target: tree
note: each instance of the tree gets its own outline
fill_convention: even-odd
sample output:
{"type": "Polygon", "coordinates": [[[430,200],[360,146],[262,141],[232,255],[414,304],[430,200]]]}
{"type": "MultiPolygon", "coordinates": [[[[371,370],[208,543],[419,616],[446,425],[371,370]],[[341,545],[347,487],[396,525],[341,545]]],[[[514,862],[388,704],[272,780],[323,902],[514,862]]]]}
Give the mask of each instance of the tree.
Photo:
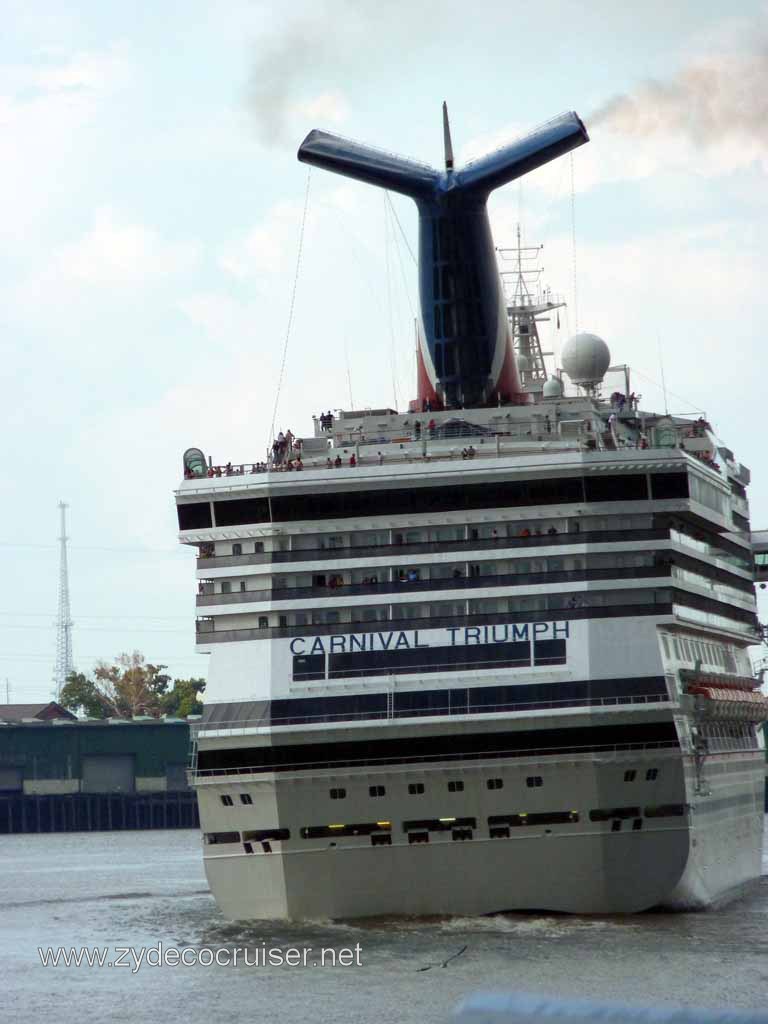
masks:
{"type": "Polygon", "coordinates": [[[170,716],[182,718],[202,713],[203,707],[200,696],[205,689],[206,681],[201,678],[192,678],[188,679],[175,679],[171,690],[164,694],[161,699],[163,713],[170,716]]]}
{"type": "Polygon", "coordinates": [[[106,703],[102,697],[94,680],[89,678],[83,673],[73,672],[68,676],[59,698],[59,704],[76,712],[81,712],[91,718],[106,718],[109,713],[106,703]]]}
{"type": "Polygon", "coordinates": [[[108,717],[129,718],[139,715],[150,715],[157,717],[164,712],[163,699],[167,696],[170,677],[163,672],[164,666],[147,663],[139,651],[132,654],[121,654],[111,666],[103,662],[98,663],[91,678],[81,673],[71,673],[61,692],[60,703],[71,710],[83,712],[91,717],[104,718],[108,717]]]}

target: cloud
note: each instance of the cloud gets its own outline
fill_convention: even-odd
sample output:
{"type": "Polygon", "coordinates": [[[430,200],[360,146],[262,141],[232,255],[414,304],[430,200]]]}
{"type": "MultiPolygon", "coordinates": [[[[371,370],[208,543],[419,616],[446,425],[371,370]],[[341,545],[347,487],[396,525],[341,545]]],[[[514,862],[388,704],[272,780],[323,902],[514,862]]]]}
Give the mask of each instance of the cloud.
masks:
{"type": "Polygon", "coordinates": [[[93,226],[81,239],[60,251],[49,272],[60,279],[92,286],[131,286],[153,280],[170,277],[189,270],[197,264],[199,257],[197,245],[193,243],[167,241],[152,227],[121,220],[112,210],[104,209],[95,214],[93,226]]]}
{"type": "Polygon", "coordinates": [[[6,317],[11,321],[39,327],[55,321],[60,328],[75,330],[85,315],[90,321],[97,310],[103,310],[106,302],[112,303],[122,296],[136,308],[139,292],[190,272],[198,265],[201,256],[197,242],[167,240],[154,227],[134,222],[108,209],[96,211],[91,227],[79,238],[54,252],[47,263],[13,284],[7,285],[0,294],[6,317]]]}
{"type": "Polygon", "coordinates": [[[252,280],[266,274],[285,274],[295,257],[303,206],[301,202],[293,200],[282,200],[274,204],[265,214],[261,222],[242,236],[223,247],[218,258],[219,266],[239,281],[252,280]]]}
{"type": "Polygon", "coordinates": [[[0,217],[5,237],[27,242],[30,236],[30,227],[36,223],[44,223],[49,210],[57,204],[64,206],[72,202],[70,175],[81,175],[84,170],[80,148],[84,132],[132,78],[133,70],[125,50],[118,47],[96,52],[82,52],[70,57],[48,57],[46,61],[5,67],[0,73],[0,217]]]}

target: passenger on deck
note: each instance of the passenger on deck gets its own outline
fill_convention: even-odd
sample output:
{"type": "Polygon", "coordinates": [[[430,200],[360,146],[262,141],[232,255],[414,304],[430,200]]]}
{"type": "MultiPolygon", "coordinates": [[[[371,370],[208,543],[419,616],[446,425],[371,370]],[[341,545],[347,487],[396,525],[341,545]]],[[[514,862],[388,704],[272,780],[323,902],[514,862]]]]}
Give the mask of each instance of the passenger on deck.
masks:
{"type": "Polygon", "coordinates": [[[476,451],[472,445],[470,445],[467,449],[467,457],[470,458],[474,458],[476,451]]]}
{"type": "Polygon", "coordinates": [[[380,450],[377,454],[378,462],[379,465],[382,465],[384,460],[384,456],[382,452],[380,450]]]}
{"type": "Polygon", "coordinates": [[[553,525],[552,525],[548,528],[547,533],[547,535],[551,536],[556,535],[558,534],[557,528],[553,525]]]}
{"type": "Polygon", "coordinates": [[[296,458],[295,464],[294,468],[298,471],[303,470],[303,464],[300,453],[296,458]]]}
{"type": "Polygon", "coordinates": [[[519,537],[523,538],[527,538],[531,536],[531,534],[530,530],[526,527],[525,527],[519,532],[519,537]]]}
{"type": "Polygon", "coordinates": [[[357,463],[356,461],[356,457],[354,453],[352,453],[350,457],[349,462],[350,467],[355,467],[357,463]]]}
{"type": "Polygon", "coordinates": [[[341,468],[342,464],[341,456],[337,455],[334,461],[334,468],[341,468]]]}
{"type": "Polygon", "coordinates": [[[326,461],[326,468],[333,468],[333,464],[331,459],[329,456],[326,461]]]}

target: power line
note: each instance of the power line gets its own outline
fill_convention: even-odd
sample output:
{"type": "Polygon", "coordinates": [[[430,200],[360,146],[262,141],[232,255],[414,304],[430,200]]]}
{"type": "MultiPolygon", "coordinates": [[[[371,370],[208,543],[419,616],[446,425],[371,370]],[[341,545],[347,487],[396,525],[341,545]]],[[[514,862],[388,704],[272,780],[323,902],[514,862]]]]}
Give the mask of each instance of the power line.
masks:
{"type": "MultiPolygon", "coordinates": [[[[120,632],[127,632],[138,633],[152,632],[186,634],[191,631],[191,622],[189,629],[174,629],[147,627],[137,626],[131,627],[127,627],[116,625],[112,627],[106,626],[78,626],[79,631],[120,632]]],[[[49,631],[49,627],[44,625],[1,623],[0,629],[13,630],[18,630],[22,629],[26,630],[49,631]]]]}
{"type": "MultiPolygon", "coordinates": [[[[190,616],[146,616],[108,615],[80,614],[79,619],[101,619],[130,620],[146,622],[155,621],[188,621],[190,616]]],[[[0,611],[0,615],[7,615],[23,617],[37,617],[49,619],[55,618],[55,613],[28,612],[14,611],[0,611]]]]}
{"type": "Polygon", "coordinates": [[[303,249],[305,228],[309,198],[311,174],[311,167],[308,166],[303,209],[300,230],[295,270],[291,294],[288,319],[285,335],[280,369],[274,404],[268,445],[271,445],[275,435],[274,431],[287,357],[288,345],[294,317],[296,295],[303,249]]]}

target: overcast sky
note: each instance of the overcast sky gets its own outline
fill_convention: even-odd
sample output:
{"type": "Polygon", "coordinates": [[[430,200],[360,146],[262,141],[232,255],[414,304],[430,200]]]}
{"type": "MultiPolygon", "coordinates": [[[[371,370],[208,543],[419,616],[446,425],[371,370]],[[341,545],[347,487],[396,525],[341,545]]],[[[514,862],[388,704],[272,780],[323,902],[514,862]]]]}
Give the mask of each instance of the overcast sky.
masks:
{"type": "MultiPolygon", "coordinates": [[[[1,550],[5,597],[0,603],[0,699],[35,700],[49,697],[55,650],[58,499],[70,502],[70,575],[76,666],[81,669],[135,648],[180,676],[205,674],[206,657],[194,655],[194,554],[177,546],[173,496],[185,447],[197,445],[219,462],[258,459],[267,445],[285,334],[307,172],[294,155],[306,131],[319,126],[438,164],[441,158],[440,103],[447,99],[459,163],[568,108],[585,119],[593,141],[575,153],[576,290],[571,239],[571,169],[568,157],[493,195],[491,209],[497,245],[512,245],[518,219],[527,242],[542,243],[547,281],[570,302],[561,330],[549,339],[557,352],[576,324],[606,337],[615,362],[629,362],[645,407],[662,407],[660,349],[672,412],[703,411],[755,476],[751,494],[754,526],[768,526],[764,367],[768,188],[768,7],[755,2],[554,2],[402,2],[252,3],[236,0],[117,4],[3,0],[0,53],[0,333],[5,461],[1,550]]],[[[308,221],[277,426],[309,433],[313,411],[342,406],[404,405],[414,392],[412,310],[416,302],[415,266],[378,190],[313,170],[309,182],[308,221]]],[[[409,246],[415,250],[416,215],[408,200],[393,198],[409,246]]]]}

